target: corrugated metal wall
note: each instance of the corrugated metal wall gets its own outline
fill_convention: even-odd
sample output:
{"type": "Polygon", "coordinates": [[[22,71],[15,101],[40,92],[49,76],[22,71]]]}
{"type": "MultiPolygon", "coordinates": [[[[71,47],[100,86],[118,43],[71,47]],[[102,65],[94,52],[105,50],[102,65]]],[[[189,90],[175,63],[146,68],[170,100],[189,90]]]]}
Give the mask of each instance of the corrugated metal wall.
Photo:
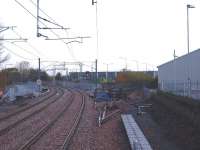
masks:
{"type": "Polygon", "coordinates": [[[158,81],[160,89],[164,91],[169,91],[179,95],[190,96],[197,99],[200,99],[200,54],[200,50],[195,50],[197,51],[194,51],[189,54],[183,56],[164,64],[159,66],[158,69],[158,81]]]}

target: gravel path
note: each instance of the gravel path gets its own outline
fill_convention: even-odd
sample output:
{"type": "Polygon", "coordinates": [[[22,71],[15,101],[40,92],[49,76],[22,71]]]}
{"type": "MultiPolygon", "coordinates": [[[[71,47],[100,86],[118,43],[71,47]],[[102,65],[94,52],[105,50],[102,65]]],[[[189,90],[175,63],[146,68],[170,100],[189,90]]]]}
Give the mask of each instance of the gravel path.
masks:
{"type": "Polygon", "coordinates": [[[127,137],[119,114],[115,117],[105,123],[100,127],[98,127],[97,123],[97,119],[98,115],[96,110],[94,109],[92,100],[91,99],[90,101],[88,97],[86,97],[86,106],[78,129],[74,137],[71,142],[71,146],[70,144],[69,150],[128,150],[130,149],[127,137]]]}

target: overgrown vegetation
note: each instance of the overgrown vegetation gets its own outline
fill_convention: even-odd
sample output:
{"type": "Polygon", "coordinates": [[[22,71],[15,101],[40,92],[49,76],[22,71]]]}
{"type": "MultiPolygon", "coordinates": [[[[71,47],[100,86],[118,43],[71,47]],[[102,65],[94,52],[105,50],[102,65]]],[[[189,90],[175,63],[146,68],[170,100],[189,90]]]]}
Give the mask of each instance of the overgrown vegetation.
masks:
{"type": "Polygon", "coordinates": [[[153,118],[161,127],[165,133],[165,134],[169,139],[170,140],[176,143],[182,150],[186,150],[190,149],[195,150],[199,150],[200,148],[199,141],[200,137],[199,133],[200,129],[200,102],[186,97],[176,96],[172,94],[160,92],[158,94],[151,97],[148,102],[153,104],[151,114],[153,118]]]}
{"type": "Polygon", "coordinates": [[[2,43],[0,43],[0,66],[1,68],[2,64],[9,60],[10,56],[8,54],[7,55],[3,49],[2,43]]]}
{"type": "Polygon", "coordinates": [[[157,80],[158,80],[157,78],[153,78],[153,77],[143,72],[122,72],[118,74],[116,81],[118,83],[127,84],[131,84],[137,87],[143,87],[145,86],[149,88],[157,88],[157,80]]]}
{"type": "Polygon", "coordinates": [[[9,60],[10,56],[4,52],[3,47],[1,42],[0,45],[0,70],[1,68],[0,75],[0,91],[4,88],[7,83],[7,81],[6,74],[2,72],[2,66],[5,62],[9,60]]]}
{"type": "MultiPolygon", "coordinates": [[[[38,78],[38,70],[31,68],[26,70],[20,71],[16,68],[8,68],[3,70],[2,71],[1,75],[2,74],[1,78],[5,79],[6,85],[22,82],[31,81],[36,81],[38,78]]],[[[42,81],[46,81],[50,80],[50,78],[48,74],[44,71],[42,71],[41,70],[40,75],[42,81]]]]}

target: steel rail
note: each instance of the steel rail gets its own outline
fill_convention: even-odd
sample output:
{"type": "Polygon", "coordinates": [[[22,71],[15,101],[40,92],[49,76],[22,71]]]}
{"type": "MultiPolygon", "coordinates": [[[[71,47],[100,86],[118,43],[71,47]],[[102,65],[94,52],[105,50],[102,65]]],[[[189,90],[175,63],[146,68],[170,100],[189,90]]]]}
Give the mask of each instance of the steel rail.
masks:
{"type": "Polygon", "coordinates": [[[75,133],[75,131],[77,128],[81,119],[81,117],[82,117],[85,106],[85,97],[80,91],[79,93],[81,94],[82,98],[82,102],[80,111],[76,113],[76,118],[72,127],[65,139],[65,140],[61,148],[61,150],[67,150],[69,146],[70,142],[73,137],[75,133]]]}
{"type": "Polygon", "coordinates": [[[45,98],[46,94],[44,97],[43,96],[41,100],[35,103],[25,107],[16,111],[9,113],[9,114],[2,117],[0,117],[0,122],[4,121],[9,118],[17,115],[22,112],[27,110],[35,106],[40,104],[41,103],[45,102],[47,100],[51,97],[55,95],[57,93],[57,89],[56,91],[52,93],[46,97],[45,98]]]}
{"type": "Polygon", "coordinates": [[[71,105],[75,97],[75,96],[73,93],[70,98],[70,102],[66,105],[65,109],[60,112],[57,117],[55,117],[52,121],[42,128],[35,134],[23,145],[19,148],[17,149],[20,150],[26,150],[28,149],[42,137],[52,126],[56,123],[58,119],[60,119],[63,115],[68,109],[71,105]]]}
{"type": "Polygon", "coordinates": [[[47,104],[39,109],[30,114],[23,118],[18,120],[15,122],[0,130],[0,136],[4,135],[5,134],[12,129],[21,123],[30,118],[36,114],[42,111],[47,108],[52,104],[54,103],[61,98],[64,94],[63,90],[62,89],[62,93],[52,101],[47,104]]]}
{"type": "Polygon", "coordinates": [[[116,116],[118,115],[122,112],[120,111],[122,110],[118,109],[114,111],[107,115],[102,121],[102,123],[104,123],[110,119],[114,117],[118,117],[116,116]]]}

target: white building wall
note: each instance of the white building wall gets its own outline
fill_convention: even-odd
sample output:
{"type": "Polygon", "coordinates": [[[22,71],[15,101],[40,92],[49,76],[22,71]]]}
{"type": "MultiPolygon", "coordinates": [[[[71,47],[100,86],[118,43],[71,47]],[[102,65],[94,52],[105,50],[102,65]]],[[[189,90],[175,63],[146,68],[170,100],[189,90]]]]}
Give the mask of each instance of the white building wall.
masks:
{"type": "Polygon", "coordinates": [[[169,91],[178,94],[186,96],[190,96],[197,99],[200,99],[200,54],[200,50],[198,50],[191,52],[191,53],[175,59],[162,65],[158,66],[158,81],[160,89],[164,91],[169,91]]]}

